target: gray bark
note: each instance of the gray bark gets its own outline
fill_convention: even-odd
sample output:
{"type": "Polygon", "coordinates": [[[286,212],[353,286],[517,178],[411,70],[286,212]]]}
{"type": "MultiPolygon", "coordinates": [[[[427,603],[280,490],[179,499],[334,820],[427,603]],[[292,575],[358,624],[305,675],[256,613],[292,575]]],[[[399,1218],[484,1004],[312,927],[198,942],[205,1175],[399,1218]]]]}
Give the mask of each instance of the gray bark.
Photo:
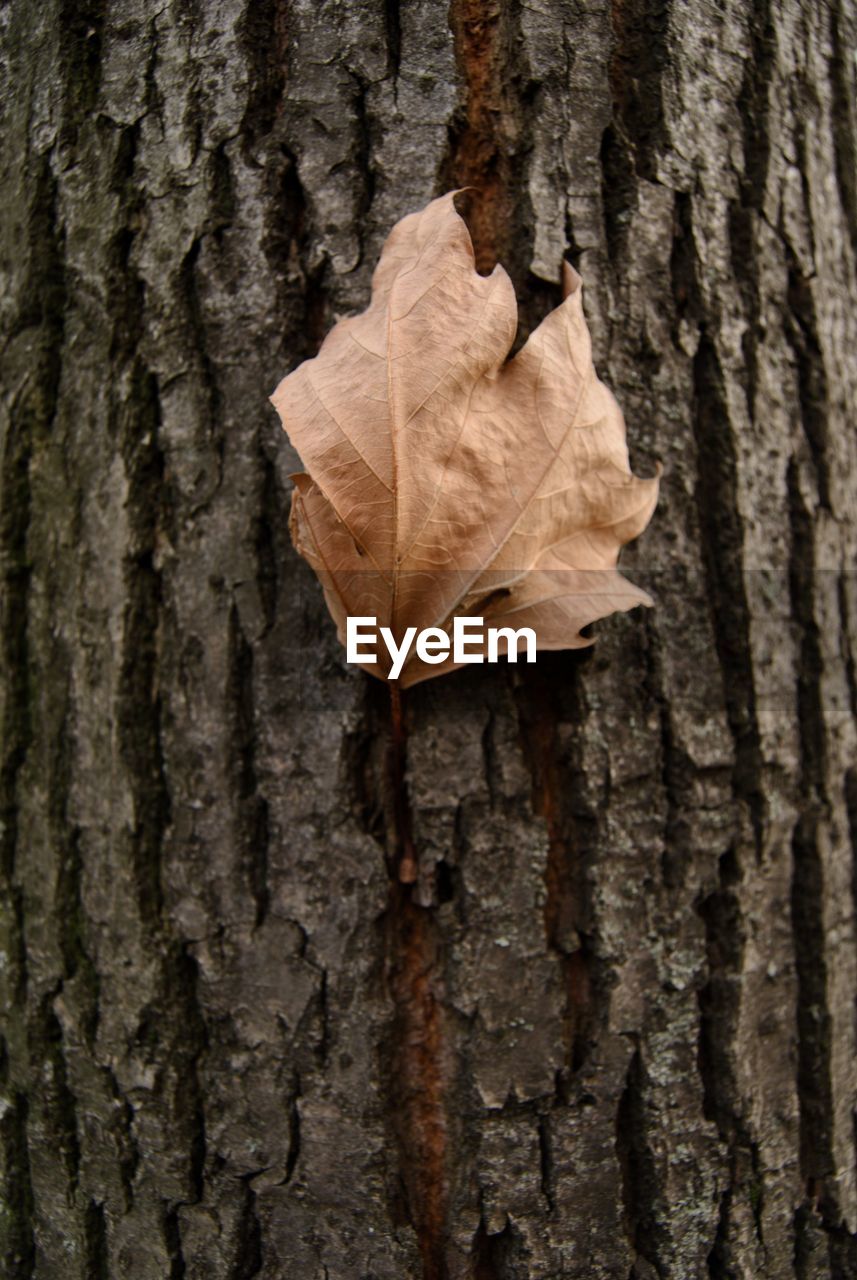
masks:
{"type": "Polygon", "coordinates": [[[2,1250],[8,1279],[262,1280],[832,1278],[857,1276],[855,1133],[857,582],[857,173],[854,0],[599,0],[526,6],[514,0],[183,0],[15,0],[0,7],[3,32],[0,410],[0,854],[2,1250]],[[386,689],[346,666],[316,584],[287,541],[290,450],[265,397],[340,315],[366,306],[371,270],[391,223],[441,191],[468,182],[479,188],[471,219],[481,266],[502,258],[517,283],[525,331],[556,301],[563,254],[582,271],[598,369],[624,406],[635,470],[666,467],[653,527],[623,561],[657,606],[599,624],[593,650],[543,656],[535,669],[476,668],[420,687],[407,696],[407,797],[422,879],[415,893],[390,876],[403,808],[393,791],[386,689]]]}

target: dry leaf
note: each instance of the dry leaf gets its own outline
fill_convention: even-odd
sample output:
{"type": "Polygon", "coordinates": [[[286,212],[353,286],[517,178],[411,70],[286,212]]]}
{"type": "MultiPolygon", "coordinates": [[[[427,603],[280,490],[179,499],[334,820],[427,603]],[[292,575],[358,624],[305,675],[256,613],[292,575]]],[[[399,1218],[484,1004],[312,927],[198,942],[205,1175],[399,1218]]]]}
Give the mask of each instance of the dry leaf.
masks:
{"type": "MultiPolygon", "coordinates": [[[[307,471],[295,477],[291,522],[292,540],[320,578],[343,643],[347,616],[374,616],[399,639],[408,626],[450,629],[454,615],[483,616],[486,626],[534,627],[540,648],[582,647],[581,627],[612,612],[652,601],[615,570],[619,548],[643,530],[656,504],[658,481],[630,475],[621,411],[594,372],[578,276],[565,265],[565,300],[544,320],[513,359],[506,361],[517,327],[517,305],[510,278],[499,264],[487,278],[476,273],[471,239],[449,193],[399,222],[389,235],[374,275],[371,304],[363,314],[337,322],[315,357],[284,378],[271,398],[307,471]]],[[[456,664],[426,665],[412,652],[399,680],[403,687],[446,672],[456,664]]],[[[391,668],[382,644],[378,662],[365,668],[384,679],[391,668]]]]}

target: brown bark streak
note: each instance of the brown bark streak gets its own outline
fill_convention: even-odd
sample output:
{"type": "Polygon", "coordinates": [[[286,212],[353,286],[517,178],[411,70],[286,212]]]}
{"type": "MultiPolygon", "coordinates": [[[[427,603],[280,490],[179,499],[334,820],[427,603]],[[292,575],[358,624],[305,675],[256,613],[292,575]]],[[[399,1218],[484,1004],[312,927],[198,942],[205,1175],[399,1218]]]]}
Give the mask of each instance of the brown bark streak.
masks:
{"type": "Polygon", "coordinates": [[[400,1174],[405,1188],[408,1214],[417,1234],[423,1265],[423,1280],[446,1280],[447,1210],[446,1137],[443,1012],[440,1000],[440,937],[433,911],[412,900],[419,867],[412,837],[412,821],[407,789],[407,725],[400,687],[393,681],[389,684],[391,721],[389,759],[395,841],[386,923],[387,957],[387,980],[394,1007],[391,1055],[391,1112],[400,1152],[400,1174]]]}
{"type": "Polygon", "coordinates": [[[391,718],[390,771],[395,821],[396,843],[395,854],[398,878],[404,884],[411,884],[417,879],[418,867],[413,844],[406,778],[407,758],[407,729],[402,702],[402,692],[397,682],[391,682],[389,686],[391,718]]]}
{"type": "Polygon", "coordinates": [[[400,1170],[406,1193],[409,1216],[417,1233],[423,1265],[423,1280],[446,1280],[447,1208],[446,1140],[443,1012],[439,997],[439,939],[432,912],[413,903],[410,885],[392,883],[387,922],[388,956],[388,982],[394,1005],[393,1047],[391,1056],[393,1122],[398,1137],[401,1156],[400,1170]]]}
{"type": "Polygon", "coordinates": [[[513,122],[508,109],[507,10],[499,0],[453,0],[449,15],[462,77],[466,87],[464,120],[452,133],[449,163],[449,185],[474,188],[469,204],[468,223],[474,247],[477,271],[489,273],[508,249],[513,220],[513,204],[508,132],[513,122]]]}

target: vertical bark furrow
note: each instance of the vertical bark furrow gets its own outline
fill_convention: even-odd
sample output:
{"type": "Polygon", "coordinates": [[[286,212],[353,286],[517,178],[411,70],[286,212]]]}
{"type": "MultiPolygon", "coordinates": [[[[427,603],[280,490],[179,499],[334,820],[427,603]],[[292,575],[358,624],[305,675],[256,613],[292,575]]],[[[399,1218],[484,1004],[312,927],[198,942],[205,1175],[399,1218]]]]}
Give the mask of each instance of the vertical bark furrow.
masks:
{"type": "MultiPolygon", "coordinates": [[[[109,355],[118,372],[134,358],[143,330],[143,283],[132,264],[131,257],[139,225],[142,202],[139,184],[135,179],[135,164],[139,140],[139,124],[117,129],[109,183],[110,192],[116,197],[120,224],[108,241],[105,307],[109,324],[109,355]]],[[[119,406],[115,393],[111,398],[111,428],[117,431],[121,429],[117,417],[119,406]]]]}
{"type": "Polygon", "coordinates": [[[327,260],[322,256],[313,261],[312,242],[314,230],[306,191],[301,181],[298,160],[294,152],[284,143],[281,148],[282,154],[278,163],[270,162],[266,167],[266,181],[270,188],[263,248],[278,302],[277,311],[282,320],[283,372],[287,372],[301,361],[316,354],[329,326],[330,304],[327,260]]]}
{"type": "MultiPolygon", "coordinates": [[[[57,1141],[63,1179],[71,1192],[77,1178],[79,1159],[73,1099],[67,1085],[59,1029],[42,989],[34,997],[42,1002],[38,1009],[24,1007],[32,993],[25,922],[29,865],[27,797],[21,783],[29,756],[41,734],[40,711],[50,700],[36,681],[41,659],[33,626],[33,595],[36,584],[44,591],[44,567],[34,562],[34,523],[39,512],[32,474],[51,444],[55,427],[63,362],[68,289],[65,258],[65,234],[58,209],[58,188],[51,151],[29,154],[26,161],[25,271],[20,305],[7,332],[7,343],[25,340],[33,353],[22,373],[10,365],[15,390],[4,425],[0,479],[0,550],[3,585],[0,622],[0,659],[4,683],[0,777],[0,872],[3,878],[3,949],[6,959],[4,979],[9,1057],[4,1063],[4,1175],[2,1183],[4,1252],[10,1274],[18,1280],[34,1274],[36,1215],[32,1168],[43,1118],[57,1141]]],[[[63,797],[47,801],[63,809],[63,797]]]]}
{"type": "MultiPolygon", "coordinates": [[[[155,1092],[155,1097],[173,1144],[174,1159],[179,1170],[176,1181],[181,1190],[175,1202],[197,1203],[203,1195],[206,1158],[205,1102],[201,1080],[201,1066],[208,1042],[208,1033],[197,993],[198,969],[186,946],[175,942],[169,944],[162,959],[158,990],[152,1003],[144,1009],[137,1031],[137,1043],[146,1054],[161,1064],[155,1092]]],[[[175,1251],[181,1252],[180,1224],[175,1214],[176,1205],[163,1195],[168,1222],[165,1229],[175,1251]]]]}
{"type": "Polygon", "coordinates": [[[452,126],[444,182],[446,187],[473,187],[468,219],[479,272],[488,273],[499,260],[510,271],[520,293],[529,258],[522,222],[526,175],[520,161],[524,147],[526,119],[520,94],[522,70],[518,58],[519,31],[516,6],[495,2],[485,5],[476,0],[455,0],[450,10],[450,23],[455,39],[456,53],[465,93],[460,119],[452,126]]]}
{"type": "Polygon", "coordinates": [[[638,176],[656,180],[655,158],[662,144],[663,115],[662,80],[667,68],[667,39],[671,0],[612,0],[610,8],[613,33],[613,47],[610,65],[610,80],[614,109],[614,119],[631,150],[633,169],[638,176]]]}
{"type": "Polygon", "coordinates": [[[741,913],[740,900],[741,871],[734,850],[720,857],[719,888],[702,902],[700,911],[706,926],[707,961],[707,981],[699,993],[701,1017],[700,1028],[700,1068],[705,1091],[704,1100],[707,1116],[716,1123],[721,1137],[731,1143],[748,1140],[740,1116],[736,1114],[736,1104],[740,1096],[734,1068],[733,1049],[737,1036],[740,1007],[740,980],[746,937],[746,926],[741,913]]]}
{"type": "Polygon", "coordinates": [[[384,979],[393,1009],[382,1051],[386,1119],[398,1153],[397,1177],[402,1191],[401,1211],[416,1233],[425,1280],[448,1280],[448,1141],[446,1115],[449,1090],[443,986],[442,933],[433,907],[416,902],[419,849],[414,849],[407,781],[407,712],[398,696],[389,699],[385,687],[367,681],[363,722],[352,738],[349,756],[352,804],[365,829],[382,847],[390,882],[387,908],[380,923],[384,946],[384,979]]]}
{"type": "Polygon", "coordinates": [[[0,1167],[3,1191],[2,1212],[0,1219],[0,1250],[6,1274],[10,1280],[32,1280],[35,1264],[35,1241],[33,1231],[33,1194],[27,1136],[27,1102],[24,1094],[17,1094],[5,1102],[3,1112],[0,1116],[0,1167]]]}
{"type": "Polygon", "coordinates": [[[616,1149],[622,1174],[622,1185],[625,1228],[637,1259],[647,1263],[656,1275],[666,1275],[662,1253],[665,1242],[662,1225],[661,1194],[655,1160],[648,1140],[646,1109],[647,1075],[639,1050],[635,1050],[626,1076],[625,1087],[619,1102],[616,1124],[616,1149]]]}
{"type": "Polygon", "coordinates": [[[140,917],[152,932],[160,929],[163,892],[161,881],[161,859],[164,834],[169,819],[170,803],[161,744],[161,697],[157,686],[162,623],[162,576],[156,564],[156,545],[164,496],[164,460],[159,444],[160,410],[156,379],[138,359],[132,370],[129,398],[122,410],[122,449],[129,486],[128,505],[131,541],[126,560],[127,604],[124,621],[123,654],[116,713],[122,751],[134,797],[134,825],[131,835],[131,851],[140,917]]]}
{"type": "Polygon", "coordinates": [[[187,1273],[187,1263],[183,1253],[180,1230],[177,1212],[175,1208],[167,1208],[164,1213],[162,1226],[165,1246],[169,1264],[168,1280],[185,1280],[187,1273]]]}
{"type": "Polygon", "coordinates": [[[510,1221],[500,1232],[490,1233],[486,1230],[484,1222],[480,1222],[474,1245],[472,1280],[524,1280],[529,1273],[527,1252],[520,1234],[510,1221]]]}
{"type": "Polygon", "coordinates": [[[743,1090],[735,1046],[740,1042],[743,1008],[742,980],[747,964],[747,923],[741,907],[742,872],[733,848],[720,858],[718,889],[699,906],[706,927],[707,981],[699,993],[700,1015],[699,1067],[704,1087],[705,1115],[714,1121],[729,1151],[728,1183],[721,1196],[718,1231],[708,1261],[710,1276],[723,1280],[733,1277],[740,1250],[737,1243],[742,1231],[741,1215],[748,1205],[761,1259],[765,1259],[762,1207],[766,1188],[757,1145],[744,1109],[743,1090]]]}
{"type": "Polygon", "coordinates": [[[630,217],[637,204],[637,179],[632,146],[625,136],[620,122],[613,123],[604,130],[600,150],[600,166],[603,177],[602,192],[605,244],[608,259],[617,271],[621,268],[621,258],[626,250],[630,230],[629,225],[630,217]]]}
{"type": "Polygon", "coordinates": [[[829,1259],[828,1240],[823,1228],[820,1216],[811,1206],[803,1205],[795,1212],[795,1230],[794,1269],[796,1280],[812,1280],[829,1275],[829,1259]]]}
{"type": "Polygon", "coordinates": [[[358,265],[364,262],[366,255],[366,235],[362,229],[372,206],[375,195],[376,178],[374,162],[373,132],[367,104],[369,85],[362,75],[352,72],[356,87],[356,92],[354,100],[356,141],[355,146],[355,163],[362,189],[356,210],[359,230],[360,256],[358,265]]]}
{"type": "MultiPolygon", "coordinates": [[[[741,185],[742,202],[746,207],[761,208],[767,191],[771,149],[774,134],[770,121],[771,91],[777,77],[776,38],[773,22],[771,0],[754,0],[749,7],[747,36],[749,45],[741,91],[738,99],[743,143],[743,171],[741,185]]],[[[736,260],[738,281],[745,282],[748,276],[747,267],[753,264],[736,260]]],[[[752,251],[752,243],[746,246],[752,251]]]]}
{"type": "Polygon", "coordinates": [[[824,865],[819,843],[821,822],[826,805],[824,793],[826,738],[820,688],[822,665],[820,638],[814,612],[813,525],[799,489],[795,465],[789,475],[792,539],[790,578],[793,613],[799,628],[798,707],[801,752],[799,780],[800,812],[792,840],[793,868],[792,913],[798,986],[798,1088],[800,1104],[800,1165],[810,1199],[822,1200],[826,1193],[825,1181],[835,1173],[833,1146],[833,1109],[831,1067],[831,1021],[827,992],[827,951],[825,942],[824,865]]]}
{"type": "Polygon", "coordinates": [[[110,1273],[104,1205],[91,1199],[86,1206],[84,1217],[84,1268],[88,1280],[110,1280],[110,1273]]]}
{"type": "Polygon", "coordinates": [[[242,632],[237,610],[233,605],[230,615],[229,650],[229,681],[228,696],[232,707],[234,775],[236,820],[235,843],[255,905],[255,927],[263,925],[270,903],[268,879],[269,812],[266,798],[260,794],[255,757],[257,734],[255,719],[256,701],[254,688],[253,651],[242,632]]]}
{"type": "Polygon", "coordinates": [[[27,214],[27,265],[18,312],[10,324],[9,341],[27,334],[33,343],[32,361],[12,401],[4,432],[0,478],[0,549],[3,576],[2,609],[2,656],[4,687],[0,784],[0,864],[7,894],[11,991],[22,1004],[25,994],[26,964],[21,924],[22,904],[15,878],[18,837],[18,777],[32,739],[32,663],[29,634],[30,588],[33,569],[29,544],[33,503],[30,472],[35,458],[50,437],[58,404],[67,299],[63,229],[57,214],[57,186],[50,152],[30,158],[32,194],[27,214]]]}
{"type": "Polygon", "coordinates": [[[646,688],[649,704],[657,709],[660,782],[664,803],[663,848],[660,871],[666,885],[672,889],[679,888],[685,880],[688,847],[693,840],[693,829],[687,815],[693,804],[696,773],[692,762],[677,740],[671,718],[668,683],[664,670],[664,652],[656,630],[647,617],[645,624],[649,633],[649,640],[646,649],[646,688]]]}
{"type": "Polygon", "coordinates": [[[735,767],[733,783],[736,796],[748,806],[758,855],[761,851],[765,814],[761,750],[756,712],[747,600],[743,581],[742,554],[743,537],[737,497],[736,460],[724,395],[724,376],[712,339],[703,331],[694,361],[694,429],[699,471],[696,493],[709,597],[716,604],[713,617],[718,656],[723,674],[725,703],[735,743],[735,767]]]}
{"type": "Polygon", "coordinates": [[[30,568],[27,552],[27,533],[30,516],[29,462],[31,449],[30,424],[15,414],[6,424],[0,480],[0,536],[2,540],[3,589],[0,598],[0,638],[4,684],[0,778],[0,869],[3,877],[4,919],[3,925],[10,968],[5,984],[6,998],[21,1006],[26,996],[26,972],[20,892],[14,880],[17,851],[18,812],[17,781],[31,736],[27,621],[30,568]]]}
{"type": "Polygon", "coordinates": [[[135,1180],[143,1156],[134,1131],[134,1110],[127,1098],[123,1094],[116,1078],[109,1068],[104,1068],[106,1087],[105,1091],[109,1099],[110,1113],[106,1130],[115,1149],[121,1194],[117,1207],[121,1212],[130,1213],[134,1206],[135,1196],[135,1180]]]}
{"type": "MultiPolygon", "coordinates": [[[[547,946],[560,957],[565,998],[563,1021],[566,1045],[565,1071],[569,1079],[585,1065],[606,1013],[600,983],[586,872],[597,845],[598,815],[591,812],[583,788],[575,784],[582,774],[581,751],[574,738],[561,749],[559,738],[560,717],[565,714],[570,724],[579,725],[585,717],[577,683],[578,659],[565,660],[564,705],[557,700],[545,668],[559,670],[559,661],[551,663],[549,657],[540,671],[529,675],[517,690],[525,752],[533,781],[533,808],[546,822],[548,843],[545,877],[544,927],[547,946]]],[[[561,1083],[564,1091],[568,1086],[568,1078],[561,1083]]]]}
{"type": "Polygon", "coordinates": [[[107,11],[107,0],[83,0],[82,4],[74,0],[60,0],[57,16],[63,86],[61,101],[62,111],[61,146],[74,148],[77,142],[79,128],[97,107],[102,67],[101,59],[104,28],[107,11]]]}
{"type": "Polygon", "coordinates": [[[732,1196],[731,1187],[727,1187],[721,1195],[719,1220],[714,1243],[707,1259],[708,1280],[734,1280],[735,1272],[732,1266],[732,1256],[729,1241],[731,1232],[730,1223],[730,1211],[732,1196]]]}
{"type": "Polygon", "coordinates": [[[250,74],[250,81],[246,104],[239,127],[245,154],[252,156],[258,143],[270,135],[281,112],[285,80],[289,33],[287,0],[248,0],[238,27],[250,74]]]}
{"type": "Polygon", "coordinates": [[[841,640],[850,708],[853,721],[857,725],[857,645],[852,636],[852,618],[857,615],[857,573],[845,567],[838,575],[838,603],[841,640]]]}
{"type": "Polygon", "coordinates": [[[279,594],[279,583],[276,529],[280,519],[280,496],[278,491],[275,469],[266,452],[260,448],[260,466],[262,475],[258,513],[255,530],[254,545],[260,598],[263,612],[265,636],[274,628],[277,617],[279,594]]]}
{"type": "MultiPolygon", "coordinates": [[[[201,507],[209,502],[222,481],[223,452],[221,398],[216,368],[208,350],[208,340],[200,297],[197,265],[202,244],[202,236],[194,239],[178,268],[175,295],[184,312],[184,323],[181,328],[183,343],[188,356],[189,369],[200,390],[200,403],[197,410],[197,425],[201,435],[200,452],[209,444],[213,466],[203,468],[203,479],[194,503],[201,507]]],[[[229,179],[224,185],[223,177],[229,170],[222,164],[212,166],[214,203],[205,233],[215,235],[229,225],[233,213],[229,179]]]]}
{"type": "Polygon", "coordinates": [[[245,1186],[243,1190],[244,1200],[239,1225],[233,1263],[225,1280],[253,1280],[262,1273],[263,1266],[262,1235],[262,1228],[256,1209],[256,1198],[250,1186],[245,1186]]]}
{"type": "Polygon", "coordinates": [[[855,254],[857,254],[857,76],[852,55],[857,39],[857,16],[852,5],[845,0],[829,6],[832,107],[836,164],[835,169],[842,205],[855,254]]]}
{"type": "Polygon", "coordinates": [[[549,1115],[545,1115],[540,1118],[538,1128],[539,1162],[539,1173],[540,1191],[544,1198],[548,1213],[553,1215],[556,1211],[555,1186],[555,1169],[553,1157],[551,1128],[549,1115]]]}
{"type": "Polygon", "coordinates": [[[844,792],[851,850],[852,864],[852,892],[855,904],[855,910],[857,910],[857,768],[849,768],[846,772],[844,780],[844,792]]]}
{"type": "Polygon", "coordinates": [[[57,919],[57,929],[62,956],[64,985],[74,984],[80,1011],[80,1029],[88,1046],[94,1046],[99,1014],[99,976],[88,948],[88,923],[82,897],[83,862],[80,847],[80,831],[72,826],[60,847],[61,857],[54,900],[57,919]]]}
{"type": "Polygon", "coordinates": [[[396,1133],[400,1156],[399,1174],[405,1191],[407,1215],[417,1235],[425,1280],[448,1280],[448,1151],[446,1115],[448,1084],[445,1062],[445,1017],[442,1005],[442,937],[433,908],[414,901],[420,854],[414,847],[406,771],[407,723],[397,689],[391,700],[391,729],[386,787],[390,814],[386,826],[393,844],[388,847],[387,860],[391,876],[389,903],[384,923],[386,939],[386,979],[393,1007],[387,1068],[388,1103],[392,1129],[396,1133]]]}
{"type": "Polygon", "coordinates": [[[432,911],[411,901],[411,886],[393,884],[387,925],[389,965],[388,981],[394,1007],[390,1054],[390,1105],[401,1154],[400,1172],[406,1192],[408,1215],[417,1234],[423,1266],[423,1280],[449,1280],[448,1253],[448,1200],[446,1100],[448,1089],[445,1066],[445,1021],[442,1005],[440,939],[432,911]]]}
{"type": "Polygon", "coordinates": [[[402,20],[400,8],[402,0],[385,0],[385,19],[387,50],[388,59],[387,66],[387,77],[395,83],[400,71],[402,56],[402,20]]]}
{"type": "MultiPolygon", "coordinates": [[[[69,1086],[61,1025],[52,1009],[53,993],[49,993],[29,1026],[29,1046],[34,1072],[42,1081],[39,1097],[39,1107],[43,1123],[42,1134],[57,1152],[64,1167],[70,1198],[74,1198],[78,1185],[81,1157],[76,1100],[69,1086]]],[[[41,1206],[43,1213],[47,1206],[41,1206]]]]}
{"type": "MultiPolygon", "coordinates": [[[[62,1042],[62,1029],[49,1004],[56,995],[75,1010],[75,1022],[89,1050],[94,1047],[99,1014],[99,975],[90,953],[90,929],[83,901],[83,865],[80,827],[71,820],[73,757],[78,746],[71,705],[71,681],[70,658],[65,645],[58,642],[51,656],[52,724],[45,726],[54,739],[50,744],[47,771],[49,792],[48,813],[48,832],[56,867],[52,907],[60,961],[60,971],[51,996],[44,1006],[44,1042],[56,1046],[54,1075],[64,1081],[66,1071],[62,1042]]],[[[79,494],[71,495],[76,524],[79,510],[79,494]]],[[[78,1150],[76,1123],[72,1123],[70,1140],[78,1150]]],[[[51,593],[59,599],[62,584],[54,580],[51,593]]],[[[64,1083],[70,1110],[75,1106],[73,1094],[64,1083]]],[[[72,1183],[78,1181],[75,1167],[72,1183]]]]}
{"type": "Polygon", "coordinates": [[[828,453],[828,390],[823,358],[818,336],[818,326],[810,284],[799,269],[793,253],[788,251],[789,268],[787,298],[789,309],[787,336],[795,360],[801,424],[811,454],[818,493],[819,506],[830,509],[830,483],[828,453]]]}

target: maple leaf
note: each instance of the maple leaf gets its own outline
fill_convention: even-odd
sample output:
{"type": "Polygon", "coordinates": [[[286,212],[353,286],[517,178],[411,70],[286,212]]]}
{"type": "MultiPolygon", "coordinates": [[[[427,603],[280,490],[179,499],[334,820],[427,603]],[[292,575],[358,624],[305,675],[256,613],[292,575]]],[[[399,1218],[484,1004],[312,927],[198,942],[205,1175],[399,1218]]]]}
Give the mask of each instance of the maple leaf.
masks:
{"type": "MultiPolygon", "coordinates": [[[[621,410],[594,370],[578,275],[564,264],[565,301],[546,317],[513,359],[507,359],[517,328],[517,304],[510,278],[499,264],[488,277],[477,274],[469,231],[453,206],[454,191],[399,221],[389,235],[374,274],[371,303],[364,313],[337,322],[317,354],[282,380],[271,399],[307,471],[295,478],[290,526],[295,546],[318,574],[343,644],[347,616],[373,616],[399,640],[408,627],[450,629],[455,615],[483,617],[486,625],[532,626],[540,648],[580,647],[590,643],[579,631],[599,618],[652,600],[615,570],[620,547],[644,530],[657,500],[658,479],[638,479],[630,473],[621,410]]],[[[412,651],[399,680],[404,687],[454,668],[452,655],[440,665],[427,665],[412,651]]],[[[385,679],[391,664],[380,659],[362,666],[385,679]]]]}

